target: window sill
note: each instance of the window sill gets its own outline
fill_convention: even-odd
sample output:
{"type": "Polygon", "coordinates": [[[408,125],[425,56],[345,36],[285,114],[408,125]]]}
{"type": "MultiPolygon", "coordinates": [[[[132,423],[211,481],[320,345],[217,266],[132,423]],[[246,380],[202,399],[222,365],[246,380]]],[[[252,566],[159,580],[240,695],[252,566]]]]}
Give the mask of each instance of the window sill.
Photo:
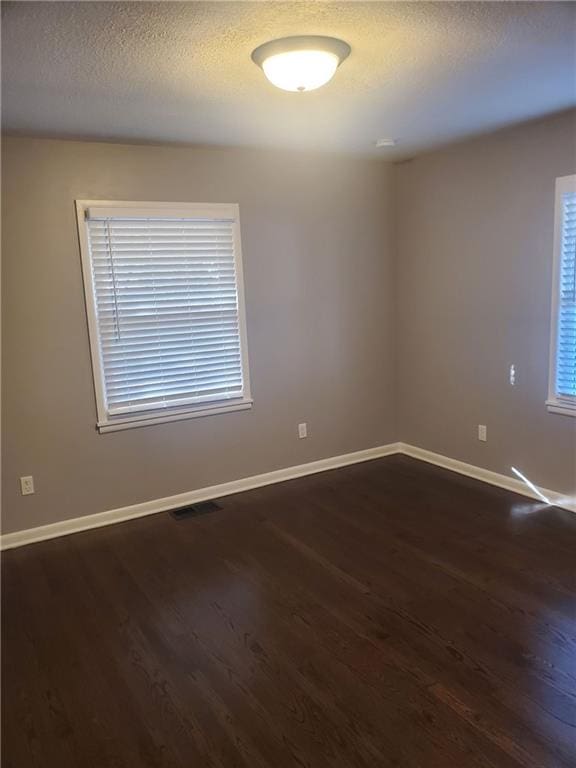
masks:
{"type": "Polygon", "coordinates": [[[157,412],[152,415],[141,414],[137,416],[114,418],[98,423],[97,428],[100,433],[104,433],[136,428],[177,421],[250,409],[253,403],[250,398],[239,402],[191,409],[185,409],[177,411],[159,413],[157,412]]]}
{"type": "Polygon", "coordinates": [[[573,404],[566,402],[555,400],[546,400],[547,411],[551,413],[569,416],[576,417],[576,402],[573,404]]]}

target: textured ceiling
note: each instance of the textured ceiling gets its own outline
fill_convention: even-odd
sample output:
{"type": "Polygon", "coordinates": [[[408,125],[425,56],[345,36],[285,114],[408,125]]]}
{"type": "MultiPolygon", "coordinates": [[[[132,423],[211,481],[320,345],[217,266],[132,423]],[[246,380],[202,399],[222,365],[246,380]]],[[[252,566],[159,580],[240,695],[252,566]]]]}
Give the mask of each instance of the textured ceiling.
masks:
{"type": "Polygon", "coordinates": [[[398,158],[465,136],[569,107],[576,103],[575,62],[576,3],[421,2],[3,2],[2,7],[3,120],[5,131],[86,138],[307,148],[351,152],[398,158]],[[303,94],[285,93],[271,86],[250,59],[251,50],[269,39],[292,34],[323,34],[344,38],[353,49],[331,83],[317,91],[303,94]],[[374,142],[384,136],[400,140],[396,149],[376,149],[374,142]]]}

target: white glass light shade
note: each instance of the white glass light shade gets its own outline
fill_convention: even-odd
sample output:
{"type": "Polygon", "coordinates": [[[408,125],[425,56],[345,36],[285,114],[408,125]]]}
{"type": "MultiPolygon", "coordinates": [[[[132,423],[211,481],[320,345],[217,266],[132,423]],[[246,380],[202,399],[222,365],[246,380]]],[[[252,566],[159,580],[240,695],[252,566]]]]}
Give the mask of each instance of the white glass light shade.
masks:
{"type": "Polygon", "coordinates": [[[338,57],[334,54],[326,51],[306,50],[298,50],[276,54],[264,60],[262,67],[268,80],[276,86],[286,91],[308,91],[313,90],[327,83],[333,76],[339,64],[338,57]]]}

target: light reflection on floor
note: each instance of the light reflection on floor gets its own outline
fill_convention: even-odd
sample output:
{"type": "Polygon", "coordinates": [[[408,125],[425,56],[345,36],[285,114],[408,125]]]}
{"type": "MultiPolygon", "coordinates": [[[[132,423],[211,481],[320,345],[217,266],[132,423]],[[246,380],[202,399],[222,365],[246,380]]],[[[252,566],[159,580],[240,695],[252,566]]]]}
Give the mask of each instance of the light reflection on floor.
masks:
{"type": "Polygon", "coordinates": [[[546,505],[550,505],[551,503],[547,497],[527,478],[517,469],[515,467],[511,467],[512,471],[540,498],[546,505]]]}
{"type": "Polygon", "coordinates": [[[520,504],[514,504],[511,508],[511,517],[520,517],[547,509],[556,506],[572,508],[575,507],[576,497],[566,497],[552,501],[545,496],[542,491],[515,467],[511,467],[512,472],[523,481],[526,485],[541,501],[528,502],[520,504]]]}
{"type": "Polygon", "coordinates": [[[516,518],[522,517],[548,509],[552,506],[549,504],[536,501],[518,504],[513,504],[510,509],[511,517],[516,518]]]}

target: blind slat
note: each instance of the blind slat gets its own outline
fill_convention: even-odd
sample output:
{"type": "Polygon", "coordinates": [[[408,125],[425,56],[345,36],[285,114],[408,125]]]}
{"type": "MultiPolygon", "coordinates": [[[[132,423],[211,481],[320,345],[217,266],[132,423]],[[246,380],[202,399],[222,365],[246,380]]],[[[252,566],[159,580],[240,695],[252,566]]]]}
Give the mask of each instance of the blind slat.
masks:
{"type": "Polygon", "coordinates": [[[202,357],[196,359],[187,354],[166,356],[161,354],[143,357],[131,358],[129,363],[125,358],[119,358],[107,361],[107,374],[112,375],[118,370],[123,373],[132,370],[163,370],[163,367],[168,363],[175,369],[182,366],[192,369],[204,367],[225,361],[239,359],[239,350],[238,345],[227,350],[223,350],[221,355],[214,354],[209,361],[205,361],[202,357]]]}
{"type": "Polygon", "coordinates": [[[181,389],[185,384],[193,389],[201,383],[208,381],[212,384],[216,382],[234,382],[237,372],[234,368],[215,368],[208,371],[200,372],[196,375],[189,373],[180,373],[172,372],[170,376],[162,376],[155,373],[148,376],[135,376],[130,379],[125,379],[107,378],[107,387],[110,396],[114,397],[116,393],[129,391],[133,393],[155,390],[165,393],[174,388],[181,389]]]}

